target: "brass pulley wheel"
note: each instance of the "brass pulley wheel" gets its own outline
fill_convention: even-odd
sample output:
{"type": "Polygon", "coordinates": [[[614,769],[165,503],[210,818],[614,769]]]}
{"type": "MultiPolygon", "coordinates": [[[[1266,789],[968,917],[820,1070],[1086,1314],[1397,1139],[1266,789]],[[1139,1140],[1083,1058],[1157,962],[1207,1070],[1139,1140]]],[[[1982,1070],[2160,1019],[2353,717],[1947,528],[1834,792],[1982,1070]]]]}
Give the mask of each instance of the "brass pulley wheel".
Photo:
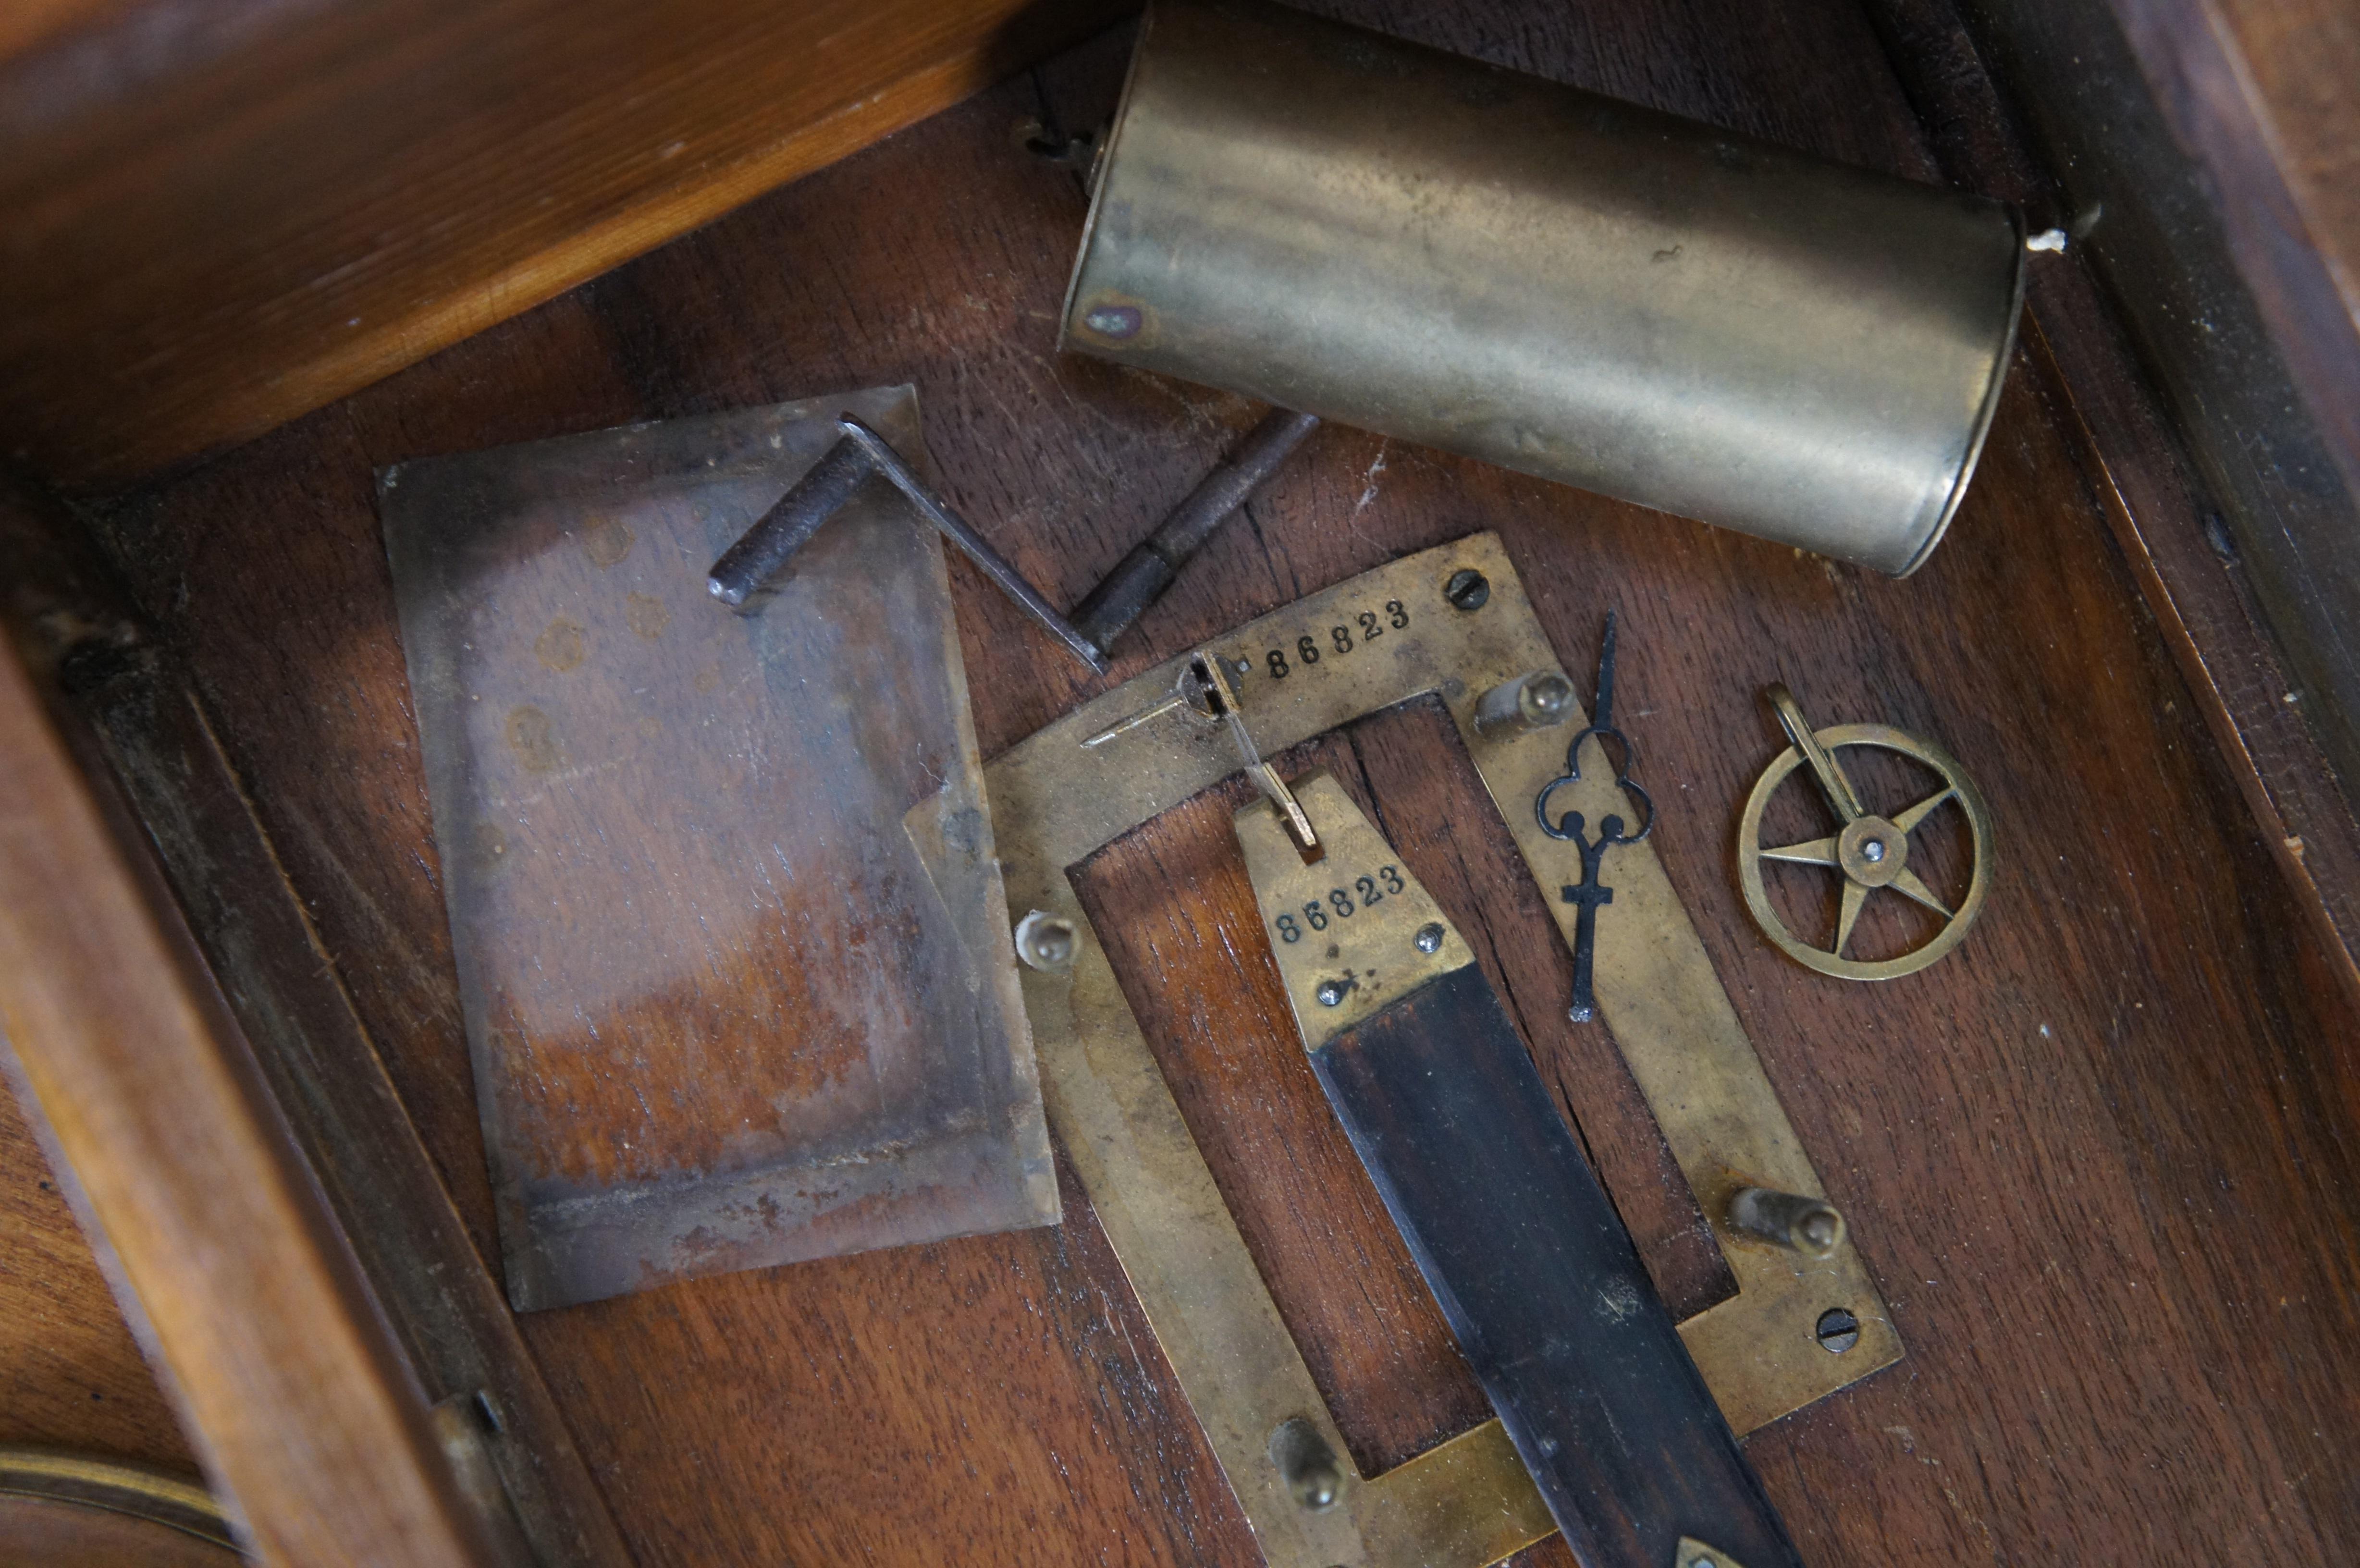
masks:
{"type": "Polygon", "coordinates": [[[1814,731],[1786,688],[1775,684],[1766,692],[1794,746],[1773,761],[1758,779],[1744,807],[1737,837],[1741,888],[1749,910],[1767,938],[1794,960],[1820,973],[1851,980],[1886,980],[1917,972],[1957,947],[1981,909],[1989,884],[1994,831],[1987,807],[1958,762],[1938,746],[1891,726],[1874,724],[1842,724],[1814,731]],[[1811,946],[1790,931],[1768,899],[1761,871],[1765,860],[1828,866],[1844,878],[1833,946],[1811,946]],[[1920,824],[1951,803],[1961,809],[1973,841],[1969,890],[1955,910],[1947,906],[1908,866],[1910,835],[1920,824]],[[1842,955],[1870,895],[1881,889],[1903,896],[1944,918],[1946,924],[1929,942],[1897,957],[1881,961],[1851,960],[1842,955]],[[1837,760],[1837,753],[1854,746],[1898,752],[1933,771],[1942,782],[1935,792],[1887,818],[1869,811],[1837,760]],[[1775,847],[1761,844],[1762,822],[1768,803],[1786,779],[1808,764],[1841,827],[1829,837],[1775,847]]]}

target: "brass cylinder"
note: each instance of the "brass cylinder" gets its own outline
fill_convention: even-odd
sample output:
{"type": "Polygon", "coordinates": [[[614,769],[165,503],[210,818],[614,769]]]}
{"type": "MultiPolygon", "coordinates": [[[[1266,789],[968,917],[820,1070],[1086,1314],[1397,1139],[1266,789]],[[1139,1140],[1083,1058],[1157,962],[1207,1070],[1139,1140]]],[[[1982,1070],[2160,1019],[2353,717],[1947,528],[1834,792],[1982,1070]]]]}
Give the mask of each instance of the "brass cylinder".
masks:
{"type": "Polygon", "coordinates": [[[2025,254],[2019,218],[2004,203],[1819,160],[1714,128],[1267,5],[1216,0],[1154,0],[1105,152],[1062,321],[1062,345],[1902,574],[1923,562],[1960,503],[1995,407],[2020,305],[2025,254]]]}

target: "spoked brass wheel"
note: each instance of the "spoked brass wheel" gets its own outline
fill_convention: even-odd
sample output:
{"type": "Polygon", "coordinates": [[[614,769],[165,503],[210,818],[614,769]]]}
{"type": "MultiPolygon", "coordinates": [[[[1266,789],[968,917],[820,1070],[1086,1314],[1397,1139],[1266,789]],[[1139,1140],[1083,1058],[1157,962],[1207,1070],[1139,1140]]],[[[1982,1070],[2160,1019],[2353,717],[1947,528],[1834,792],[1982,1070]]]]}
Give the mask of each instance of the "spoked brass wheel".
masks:
{"type": "Polygon", "coordinates": [[[1993,826],[1983,800],[1955,758],[1929,743],[1891,726],[1873,724],[1844,724],[1814,731],[1786,688],[1775,684],[1767,692],[1794,746],[1770,764],[1753,789],[1741,821],[1738,840],[1739,879],[1748,909],[1769,940],[1793,959],[1822,974],[1852,980],[1885,980],[1921,970],[1957,947],[1979,913],[1990,881],[1993,826]],[[1762,863],[1769,860],[1827,866],[1844,878],[1833,946],[1811,946],[1791,932],[1772,906],[1763,882],[1762,863]],[[1900,753],[1933,771],[1942,782],[1935,792],[1887,818],[1869,812],[1838,762],[1836,753],[1849,747],[1871,747],[1900,753]],[[1910,833],[1950,803],[1962,811],[1972,838],[1972,875],[1967,893],[1954,911],[1908,866],[1910,833]],[[1900,956],[1874,963],[1842,956],[1869,897],[1880,889],[1903,896],[1944,918],[1946,923],[1931,941],[1900,956]],[[1761,843],[1762,820],[1769,801],[1787,778],[1807,763],[1842,827],[1830,837],[1775,847],[1761,843]]]}

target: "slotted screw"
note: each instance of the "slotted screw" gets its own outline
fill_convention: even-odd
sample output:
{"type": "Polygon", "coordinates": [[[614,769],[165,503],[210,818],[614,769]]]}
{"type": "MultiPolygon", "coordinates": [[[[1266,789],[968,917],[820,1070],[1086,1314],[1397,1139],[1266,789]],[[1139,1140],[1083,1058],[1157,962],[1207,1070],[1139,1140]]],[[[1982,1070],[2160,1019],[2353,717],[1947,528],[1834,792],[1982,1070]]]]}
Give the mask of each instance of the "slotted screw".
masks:
{"type": "Polygon", "coordinates": [[[1447,583],[1444,591],[1446,599],[1455,607],[1464,613],[1480,609],[1488,601],[1491,586],[1485,574],[1472,569],[1462,569],[1453,573],[1447,583]]]}

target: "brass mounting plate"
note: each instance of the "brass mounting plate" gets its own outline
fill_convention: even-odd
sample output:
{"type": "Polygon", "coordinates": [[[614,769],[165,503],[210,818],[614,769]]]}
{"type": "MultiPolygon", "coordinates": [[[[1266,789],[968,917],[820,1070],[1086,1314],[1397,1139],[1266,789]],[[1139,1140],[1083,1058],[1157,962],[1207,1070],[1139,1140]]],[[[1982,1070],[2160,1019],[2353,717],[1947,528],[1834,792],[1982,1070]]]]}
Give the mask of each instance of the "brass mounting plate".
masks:
{"type": "MultiPolygon", "coordinates": [[[[1273,1568],[1481,1568],[1553,1532],[1553,1523],[1496,1420],[1374,1477],[1346,1472],[1338,1505],[1316,1513],[1295,1504],[1269,1457],[1270,1435],[1289,1418],[1307,1417],[1339,1456],[1347,1448],[1241,1238],[1088,922],[1067,873],[1092,852],[1238,771],[1239,755],[1223,730],[1174,717],[1137,726],[1113,744],[1082,744],[1174,690],[1182,667],[1197,655],[1241,664],[1242,715],[1265,755],[1426,693],[1439,694],[1570,944],[1575,909],[1555,898],[1573,850],[1542,833],[1530,803],[1563,769],[1565,743],[1586,719],[1522,735],[1479,737],[1472,721],[1481,693],[1518,674],[1563,670],[1496,536],[1481,533],[1365,573],[1210,640],[1103,694],[1006,752],[985,769],[1010,904],[1067,920],[1082,940],[1071,966],[1021,975],[1050,1118],[1273,1568]],[[1481,572],[1491,588],[1480,609],[1455,608],[1443,588],[1460,571],[1481,572]],[[1292,651],[1306,644],[1329,652],[1307,666],[1292,651]],[[1337,626],[1348,628],[1352,652],[1335,653],[1337,626]]],[[[1822,1188],[1649,841],[1616,850],[1614,919],[1599,922],[1595,988],[1601,1013],[1725,1254],[1739,1292],[1680,1325],[1683,1337],[1733,1429],[1742,1435],[1898,1360],[1904,1352],[1886,1309],[1849,1238],[1827,1259],[1812,1261],[1728,1227],[1728,1200],[1745,1185],[1822,1197],[1822,1188]],[[1859,1319],[1859,1341],[1840,1356],[1819,1345],[1819,1316],[1840,1307],[1859,1319]]],[[[1567,809],[1629,811],[1611,779],[1587,778],[1559,792],[1567,809]]]]}

